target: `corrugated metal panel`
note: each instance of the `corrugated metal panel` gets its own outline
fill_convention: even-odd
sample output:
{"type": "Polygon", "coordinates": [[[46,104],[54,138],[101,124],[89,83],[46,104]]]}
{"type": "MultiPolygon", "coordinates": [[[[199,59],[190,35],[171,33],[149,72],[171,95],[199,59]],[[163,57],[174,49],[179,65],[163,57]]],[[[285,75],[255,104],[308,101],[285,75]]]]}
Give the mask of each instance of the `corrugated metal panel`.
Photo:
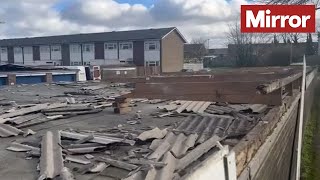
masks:
{"type": "Polygon", "coordinates": [[[0,87],[2,85],[6,85],[7,83],[7,78],[3,77],[0,77],[0,87]]]}
{"type": "MultiPolygon", "coordinates": [[[[128,143],[126,144],[134,145],[136,141],[124,139],[118,138],[113,137],[101,136],[100,137],[95,135],[93,139],[91,140],[89,140],[89,142],[93,142],[107,145],[112,143],[119,142],[128,143]]],[[[79,140],[85,138],[91,134],[82,134],[73,132],[61,131],[61,136],[73,139],[77,139],[79,140]]]]}
{"type": "Polygon", "coordinates": [[[44,82],[44,76],[17,76],[16,79],[16,84],[35,84],[44,82]]]}
{"type": "Polygon", "coordinates": [[[56,177],[61,174],[64,166],[63,164],[62,149],[60,146],[61,142],[60,135],[59,131],[54,132],[48,131],[42,138],[41,148],[40,169],[40,175],[39,180],[42,180],[50,178],[51,179],[56,177]]]}
{"type": "Polygon", "coordinates": [[[53,82],[60,82],[62,81],[67,82],[71,82],[76,81],[76,75],[72,74],[65,74],[61,75],[54,75],[52,76],[53,80],[53,82]]]}
{"type": "Polygon", "coordinates": [[[23,152],[32,151],[36,152],[40,154],[40,148],[27,145],[14,142],[10,144],[10,146],[6,148],[8,150],[18,152],[23,152]]]}
{"type": "Polygon", "coordinates": [[[4,124],[0,124],[0,137],[5,137],[16,136],[22,133],[23,133],[23,131],[14,127],[13,127],[9,125],[4,124]]]}
{"type": "Polygon", "coordinates": [[[208,107],[211,103],[212,102],[196,101],[179,101],[175,103],[181,103],[181,105],[177,108],[176,112],[180,113],[184,111],[191,112],[199,113],[203,113],[208,107]]]}
{"type": "Polygon", "coordinates": [[[17,125],[24,123],[28,121],[29,121],[43,117],[46,117],[43,114],[39,113],[37,114],[33,114],[22,116],[17,117],[9,120],[9,122],[13,123],[17,125]]]}

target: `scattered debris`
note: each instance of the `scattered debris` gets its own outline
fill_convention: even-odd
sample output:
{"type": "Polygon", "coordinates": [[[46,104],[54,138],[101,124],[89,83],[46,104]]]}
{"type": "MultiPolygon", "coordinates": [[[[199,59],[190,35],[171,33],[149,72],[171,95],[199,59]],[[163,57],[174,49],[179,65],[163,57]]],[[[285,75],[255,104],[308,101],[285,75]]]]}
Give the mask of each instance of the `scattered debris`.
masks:
{"type": "Polygon", "coordinates": [[[138,168],[138,166],[131,164],[121,161],[108,158],[104,157],[101,157],[97,159],[98,161],[103,162],[104,162],[111,165],[112,166],[124,169],[130,171],[134,170],[138,168]]]}
{"type": "Polygon", "coordinates": [[[140,134],[137,138],[140,140],[145,141],[149,139],[162,139],[167,133],[167,129],[160,130],[159,128],[155,128],[149,131],[146,131],[140,134]]]}
{"type": "Polygon", "coordinates": [[[15,142],[12,142],[10,146],[6,148],[8,150],[18,152],[24,152],[33,151],[41,153],[40,152],[40,148],[35,147],[19,143],[15,142]]]}
{"type": "Polygon", "coordinates": [[[85,154],[85,156],[84,154],[85,158],[89,159],[93,159],[95,157],[93,155],[89,154],[85,154]]]}
{"type": "Polygon", "coordinates": [[[50,178],[51,179],[56,177],[60,175],[64,166],[63,164],[62,151],[61,147],[58,145],[62,143],[61,142],[59,132],[54,132],[48,131],[42,138],[41,148],[40,167],[40,175],[38,179],[42,180],[50,178]]]}
{"type": "Polygon", "coordinates": [[[27,136],[36,134],[36,132],[32,131],[34,130],[28,129],[25,133],[24,131],[23,137],[27,137],[27,136]]]}
{"type": "Polygon", "coordinates": [[[5,137],[16,136],[23,133],[23,131],[21,130],[6,124],[0,124],[0,137],[5,137]]]}
{"type": "Polygon", "coordinates": [[[90,160],[86,160],[86,159],[74,156],[67,155],[69,156],[66,156],[65,160],[68,161],[75,163],[84,164],[84,165],[89,164],[92,162],[90,160]]]}

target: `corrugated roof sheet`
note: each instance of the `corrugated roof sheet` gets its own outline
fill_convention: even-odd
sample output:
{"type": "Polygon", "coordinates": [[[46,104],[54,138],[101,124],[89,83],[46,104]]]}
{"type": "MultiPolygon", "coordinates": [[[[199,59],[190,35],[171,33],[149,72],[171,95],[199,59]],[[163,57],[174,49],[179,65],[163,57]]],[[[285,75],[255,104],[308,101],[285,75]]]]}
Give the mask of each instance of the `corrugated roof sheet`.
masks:
{"type": "Polygon", "coordinates": [[[1,124],[0,122],[0,137],[5,137],[16,136],[22,133],[24,132],[21,130],[6,124],[1,124]]]}
{"type": "Polygon", "coordinates": [[[51,179],[56,177],[61,174],[64,166],[63,161],[62,153],[62,149],[60,145],[61,143],[60,135],[59,131],[51,132],[52,131],[47,131],[45,135],[45,136],[42,137],[41,149],[40,168],[40,173],[39,180],[47,179],[49,178],[51,179]]]}
{"type": "MultiPolygon", "coordinates": [[[[134,145],[136,141],[125,139],[113,137],[103,136],[94,135],[94,138],[88,142],[92,142],[106,145],[109,144],[119,142],[128,143],[126,144],[134,145]]],[[[79,140],[85,138],[91,134],[82,134],[74,132],[61,131],[61,136],[64,137],[68,138],[75,139],[79,140]]]]}
{"type": "Polygon", "coordinates": [[[176,112],[180,113],[184,111],[191,112],[199,113],[203,113],[208,107],[211,103],[212,102],[198,101],[178,101],[175,103],[181,104],[181,105],[177,107],[176,112]]]}

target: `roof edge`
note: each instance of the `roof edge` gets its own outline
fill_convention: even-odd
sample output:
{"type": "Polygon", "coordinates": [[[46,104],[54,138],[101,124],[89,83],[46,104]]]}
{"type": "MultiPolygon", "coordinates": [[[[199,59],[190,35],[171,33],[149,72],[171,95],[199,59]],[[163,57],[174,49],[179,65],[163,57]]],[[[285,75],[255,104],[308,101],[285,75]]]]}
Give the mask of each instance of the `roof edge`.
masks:
{"type": "Polygon", "coordinates": [[[173,29],[161,38],[163,39],[167,36],[174,31],[177,31],[178,34],[184,42],[184,43],[188,43],[188,41],[186,39],[178,29],[179,28],[173,27],[173,29]]]}

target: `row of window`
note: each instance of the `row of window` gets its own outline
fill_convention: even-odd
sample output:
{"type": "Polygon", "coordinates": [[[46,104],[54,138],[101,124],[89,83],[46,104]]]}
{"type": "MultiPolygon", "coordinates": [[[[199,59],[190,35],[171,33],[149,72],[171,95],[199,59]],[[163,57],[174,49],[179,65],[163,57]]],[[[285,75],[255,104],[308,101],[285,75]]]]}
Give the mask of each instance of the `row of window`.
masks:
{"type": "MultiPolygon", "coordinates": [[[[40,46],[40,52],[47,53],[49,53],[51,48],[51,52],[60,52],[61,50],[61,46],[57,45],[55,46],[40,46]]],[[[145,42],[144,47],[145,45],[144,49],[147,51],[159,50],[160,49],[159,44],[158,42],[145,42]]],[[[119,46],[121,50],[130,50],[133,48],[133,44],[131,43],[119,43],[119,46]]],[[[82,48],[84,52],[93,52],[94,50],[94,45],[92,44],[84,44],[82,47],[82,48]]],[[[118,45],[117,43],[105,43],[104,48],[107,50],[116,50],[118,45]]],[[[81,46],[79,45],[77,45],[73,44],[75,45],[70,45],[71,52],[78,53],[81,51],[81,46]]],[[[32,54],[32,48],[24,48],[24,53],[28,54],[32,54]]],[[[14,48],[14,53],[18,54],[21,53],[22,53],[22,48],[14,48]]],[[[1,48],[1,53],[7,53],[7,48],[1,48]]]]}

